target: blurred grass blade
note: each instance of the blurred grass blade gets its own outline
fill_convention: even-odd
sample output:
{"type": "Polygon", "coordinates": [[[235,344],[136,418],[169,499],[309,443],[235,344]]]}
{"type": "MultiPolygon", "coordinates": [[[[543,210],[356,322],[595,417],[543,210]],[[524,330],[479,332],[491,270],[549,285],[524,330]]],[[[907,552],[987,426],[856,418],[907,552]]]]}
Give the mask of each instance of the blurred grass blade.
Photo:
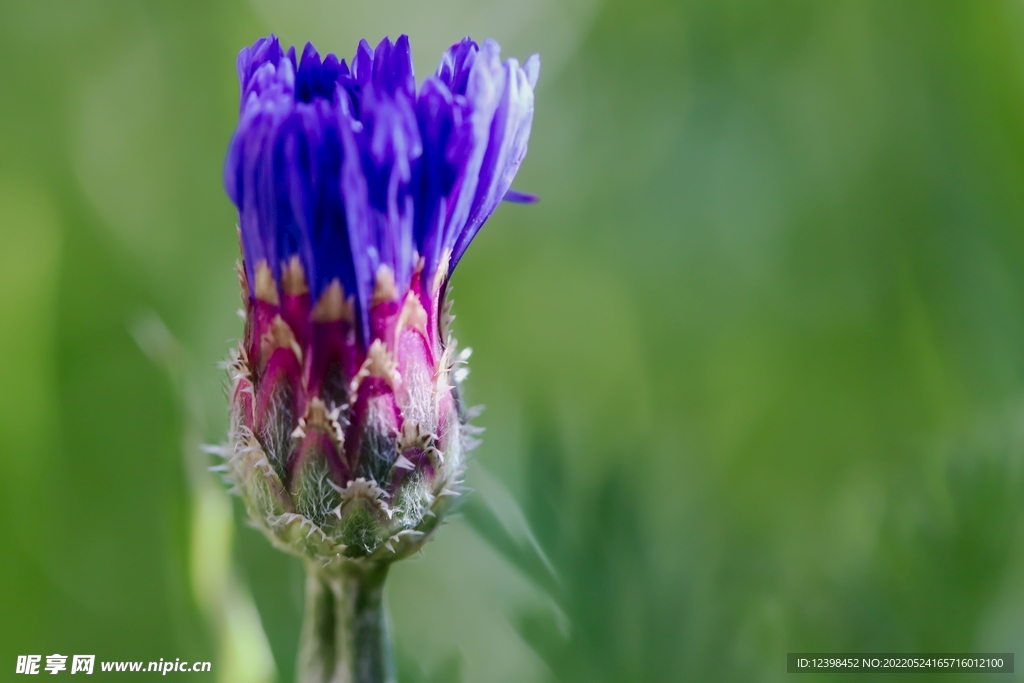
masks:
{"type": "MultiPolygon", "coordinates": [[[[485,540],[489,545],[518,569],[537,586],[558,601],[561,595],[561,583],[556,572],[530,533],[517,506],[514,514],[499,515],[498,509],[479,491],[463,503],[460,510],[465,519],[479,536],[485,540]],[[519,533],[514,533],[509,529],[517,529],[519,533]]],[[[515,505],[510,496],[511,505],[515,505]]]]}

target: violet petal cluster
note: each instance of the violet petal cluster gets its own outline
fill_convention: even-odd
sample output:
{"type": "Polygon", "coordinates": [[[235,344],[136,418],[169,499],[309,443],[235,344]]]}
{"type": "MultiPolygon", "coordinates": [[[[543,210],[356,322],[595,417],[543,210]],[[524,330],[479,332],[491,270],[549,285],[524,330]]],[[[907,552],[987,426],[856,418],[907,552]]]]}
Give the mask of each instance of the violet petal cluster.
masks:
{"type": "Polygon", "coordinates": [[[498,45],[490,40],[479,46],[468,38],[452,46],[417,92],[408,38],[384,39],[375,49],[362,40],[350,64],[329,54],[322,59],[310,43],[299,56],[271,35],[240,51],[237,66],[241,89],[240,117],[225,163],[225,188],[238,210],[243,262],[241,271],[246,329],[232,362],[232,421],[227,468],[255,520],[279,546],[324,564],[398,559],[422,546],[456,496],[465,454],[474,441],[458,393],[466,354],[457,354],[444,299],[447,281],[472,239],[503,198],[530,201],[509,188],[527,149],[539,59],[501,61],[498,45]]]}
{"type": "Polygon", "coordinates": [[[257,269],[264,263],[277,284],[292,257],[298,256],[315,302],[334,281],[353,296],[363,341],[370,343],[369,315],[377,271],[384,265],[391,271],[400,294],[408,290],[417,276],[425,293],[448,277],[478,231],[508,191],[527,149],[533,111],[533,93],[540,67],[538,55],[531,56],[521,68],[514,58],[501,62],[499,44],[488,40],[480,47],[468,37],[451,47],[417,94],[408,36],[382,40],[375,50],[363,39],[350,65],[329,53],[323,60],[309,42],[299,58],[293,46],[286,53],[273,34],[240,51],[237,67],[242,92],[239,124],[230,146],[225,167],[225,186],[238,211],[250,293],[257,295],[257,269]]]}

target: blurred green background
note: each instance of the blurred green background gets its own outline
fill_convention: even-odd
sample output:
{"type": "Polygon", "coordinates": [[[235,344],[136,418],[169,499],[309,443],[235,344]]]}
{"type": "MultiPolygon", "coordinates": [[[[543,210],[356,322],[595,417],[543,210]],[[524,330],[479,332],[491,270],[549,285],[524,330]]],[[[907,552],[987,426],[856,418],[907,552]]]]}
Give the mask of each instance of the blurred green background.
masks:
{"type": "MultiPolygon", "coordinates": [[[[255,683],[292,680],[300,614],[301,568],[247,526],[198,446],[224,438],[226,404],[220,360],[239,333],[234,214],[221,186],[221,163],[237,114],[236,51],[266,32],[350,56],[358,39],[410,33],[421,79],[445,47],[463,35],[498,38],[508,56],[543,55],[533,135],[516,187],[543,197],[536,207],[503,205],[480,236],[454,278],[458,336],[475,350],[468,398],[488,407],[478,422],[488,430],[468,478],[480,494],[419,558],[396,567],[388,588],[403,682],[783,680],[786,651],[1024,651],[1024,2],[1014,1],[521,0],[378,0],[180,0],[3,0],[0,9],[0,527],[0,668],[11,672],[17,654],[92,653],[102,660],[212,659],[214,673],[190,678],[255,683]]],[[[972,680],[974,676],[907,675],[898,680],[972,680]]]]}

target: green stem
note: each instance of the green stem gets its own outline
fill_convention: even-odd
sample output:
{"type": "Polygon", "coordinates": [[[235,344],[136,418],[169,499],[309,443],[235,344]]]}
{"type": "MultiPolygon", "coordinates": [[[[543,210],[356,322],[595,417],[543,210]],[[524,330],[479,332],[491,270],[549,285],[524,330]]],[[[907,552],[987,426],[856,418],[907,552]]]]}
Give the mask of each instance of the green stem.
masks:
{"type": "Polygon", "coordinates": [[[389,565],[378,565],[362,569],[346,569],[339,573],[325,574],[316,567],[307,567],[305,615],[300,645],[297,683],[396,683],[388,620],[384,609],[383,592],[389,565]]]}

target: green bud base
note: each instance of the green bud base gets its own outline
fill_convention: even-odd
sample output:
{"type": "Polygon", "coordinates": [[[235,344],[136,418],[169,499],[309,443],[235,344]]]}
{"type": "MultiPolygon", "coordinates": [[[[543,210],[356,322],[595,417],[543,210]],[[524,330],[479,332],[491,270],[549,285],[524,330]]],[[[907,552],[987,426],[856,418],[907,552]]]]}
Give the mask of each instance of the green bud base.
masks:
{"type": "Polygon", "coordinates": [[[389,564],[374,564],[362,566],[349,566],[326,573],[318,565],[307,563],[307,573],[304,624],[301,637],[297,683],[395,683],[396,679],[388,621],[384,605],[383,595],[389,564]]]}

